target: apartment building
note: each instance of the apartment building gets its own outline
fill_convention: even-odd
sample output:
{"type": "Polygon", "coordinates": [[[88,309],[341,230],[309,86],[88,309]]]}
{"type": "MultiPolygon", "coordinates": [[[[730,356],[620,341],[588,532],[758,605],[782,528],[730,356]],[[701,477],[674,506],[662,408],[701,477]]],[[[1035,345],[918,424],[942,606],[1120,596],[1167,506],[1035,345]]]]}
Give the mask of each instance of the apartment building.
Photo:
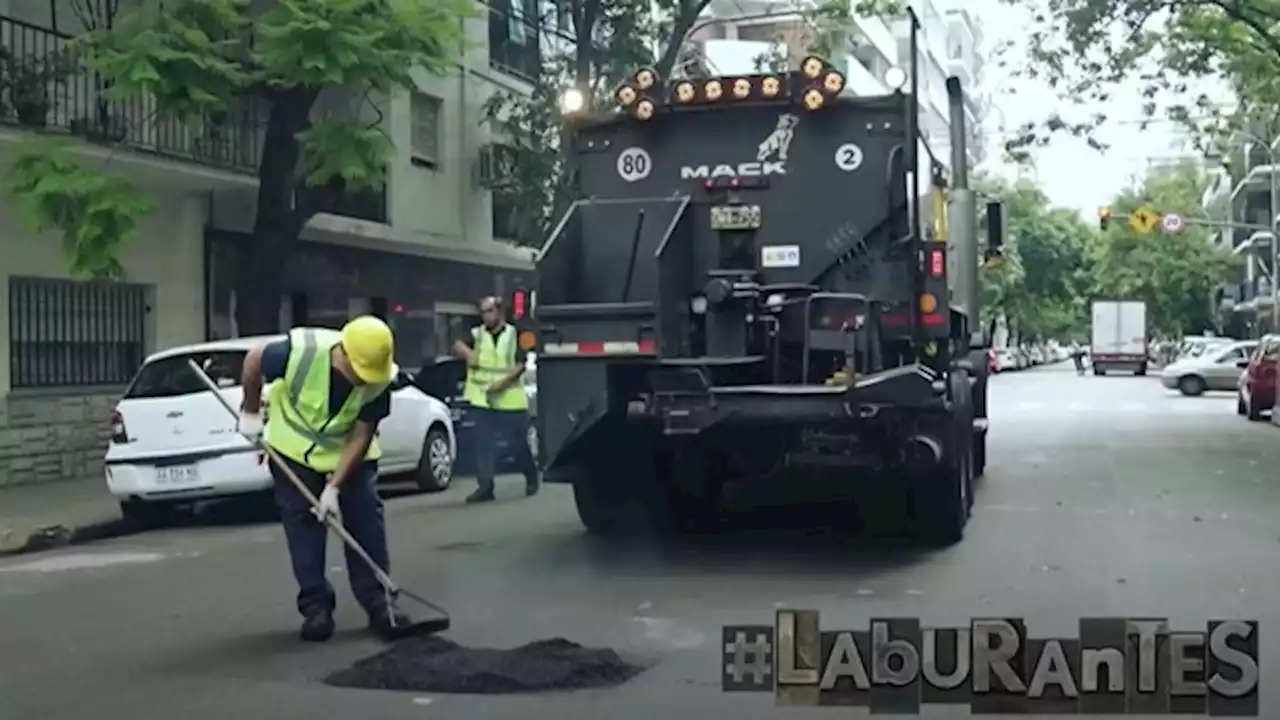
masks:
{"type": "MultiPolygon", "coordinates": [[[[0,279],[8,289],[0,295],[0,461],[0,485],[99,475],[110,407],[143,358],[158,348],[235,335],[235,279],[239,249],[247,243],[256,201],[256,166],[262,147],[263,108],[247,96],[218,123],[195,129],[156,120],[142,102],[112,103],[101,97],[97,79],[78,69],[50,81],[45,105],[0,117],[0,149],[11,150],[38,132],[73,137],[76,156],[127,176],[153,196],[157,210],[122,258],[129,276],[125,282],[106,284],[72,282],[55,235],[32,235],[23,229],[11,204],[0,198],[0,279]]],[[[305,227],[302,246],[288,262],[279,325],[338,325],[353,314],[372,312],[386,317],[397,329],[399,362],[410,367],[445,350],[450,338],[474,319],[473,301],[485,293],[505,294],[532,281],[531,251],[511,245],[510,201],[494,190],[495,159],[502,152],[482,120],[482,105],[496,91],[528,92],[549,45],[567,41],[562,27],[549,27],[540,2],[496,2],[485,15],[468,22],[469,51],[457,71],[445,77],[418,76],[416,90],[388,100],[379,112],[397,150],[382,192],[345,194],[332,201],[305,227]]],[[[37,63],[84,31],[71,0],[6,0],[0,7],[0,38],[12,63],[37,63]]]]}
{"type": "Polygon", "coordinates": [[[1235,223],[1237,227],[1222,227],[1210,236],[1209,243],[1229,250],[1243,260],[1239,278],[1222,289],[1218,308],[1224,332],[1237,336],[1256,337],[1275,330],[1272,321],[1272,310],[1275,300],[1270,269],[1274,234],[1269,230],[1274,216],[1272,205],[1272,174],[1278,169],[1273,166],[1272,152],[1264,141],[1250,136],[1244,138],[1230,164],[1215,171],[1211,182],[1202,199],[1202,206],[1209,217],[1235,223]]]}

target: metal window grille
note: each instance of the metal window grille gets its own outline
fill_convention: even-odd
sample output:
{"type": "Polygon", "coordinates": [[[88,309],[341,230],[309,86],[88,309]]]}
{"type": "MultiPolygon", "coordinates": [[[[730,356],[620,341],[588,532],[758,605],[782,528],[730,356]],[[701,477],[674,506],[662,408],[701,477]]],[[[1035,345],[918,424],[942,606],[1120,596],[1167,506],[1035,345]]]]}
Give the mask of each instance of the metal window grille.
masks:
{"type": "Polygon", "coordinates": [[[411,151],[414,157],[436,167],[440,161],[440,152],[441,130],[440,125],[442,101],[438,98],[415,90],[411,92],[411,107],[410,111],[411,121],[411,151]]]}
{"type": "Polygon", "coordinates": [[[115,283],[91,283],[39,278],[12,277],[9,281],[9,333],[11,385],[14,389],[117,385],[127,384],[144,359],[146,344],[147,287],[142,285],[115,283]]]}

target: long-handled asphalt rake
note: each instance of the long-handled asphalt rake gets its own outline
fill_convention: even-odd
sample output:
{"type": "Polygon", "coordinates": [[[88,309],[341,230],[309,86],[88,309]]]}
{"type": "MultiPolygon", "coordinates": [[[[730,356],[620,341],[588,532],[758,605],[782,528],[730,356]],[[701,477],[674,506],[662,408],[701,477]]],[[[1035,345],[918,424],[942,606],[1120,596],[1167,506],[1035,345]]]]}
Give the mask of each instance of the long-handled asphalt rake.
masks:
{"type": "MultiPolygon", "coordinates": [[[[400,587],[371,557],[366,551],[344,527],[340,518],[329,515],[321,516],[318,499],[282,458],[269,446],[260,440],[254,441],[256,446],[295,487],[310,504],[318,517],[323,517],[323,521],[368,567],[383,588],[391,615],[390,638],[395,639],[419,636],[440,632],[449,629],[451,622],[450,614],[440,606],[400,587]],[[397,625],[394,611],[401,596],[407,598],[430,610],[432,615],[426,619],[406,624],[397,625]]],[[[188,364],[228,413],[238,420],[239,414],[228,402],[212,379],[194,360],[188,360],[188,364]]]]}

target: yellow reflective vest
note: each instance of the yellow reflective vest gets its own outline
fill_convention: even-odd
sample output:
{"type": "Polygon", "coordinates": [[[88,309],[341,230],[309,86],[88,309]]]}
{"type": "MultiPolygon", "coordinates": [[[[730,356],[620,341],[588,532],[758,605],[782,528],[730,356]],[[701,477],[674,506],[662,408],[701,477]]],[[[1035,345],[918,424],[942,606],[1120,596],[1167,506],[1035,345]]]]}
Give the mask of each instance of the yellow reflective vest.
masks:
{"type": "MultiPolygon", "coordinates": [[[[330,409],[329,404],[332,349],[340,343],[341,335],[337,330],[301,328],[289,332],[291,348],[284,376],[271,385],[266,426],[264,436],[270,446],[289,459],[323,473],[335,470],[339,461],[341,449],[358,418],[360,410],[387,389],[387,384],[356,385],[340,408],[330,409]]],[[[380,447],[375,437],[366,454],[366,460],[378,460],[381,456],[380,447]]]]}
{"type": "Polygon", "coordinates": [[[527,399],[522,384],[518,382],[499,393],[489,394],[487,388],[507,374],[518,362],[516,355],[516,330],[512,325],[506,325],[496,339],[492,333],[482,326],[472,327],[473,349],[476,365],[468,369],[463,399],[473,407],[509,411],[527,411],[527,399]]]}

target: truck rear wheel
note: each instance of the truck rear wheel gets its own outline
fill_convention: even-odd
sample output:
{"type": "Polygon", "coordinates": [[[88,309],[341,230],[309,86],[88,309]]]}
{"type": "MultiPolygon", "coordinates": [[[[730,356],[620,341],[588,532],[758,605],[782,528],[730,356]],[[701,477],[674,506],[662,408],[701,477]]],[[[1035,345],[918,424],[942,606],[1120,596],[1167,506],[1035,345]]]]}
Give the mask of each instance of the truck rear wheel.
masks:
{"type": "Polygon", "coordinates": [[[952,455],[939,469],[916,482],[913,494],[913,505],[917,534],[927,541],[941,545],[952,545],[962,540],[972,507],[972,481],[974,474],[975,453],[965,444],[957,443],[950,448],[952,455]]]}
{"type": "Polygon", "coordinates": [[[587,532],[594,535],[607,536],[619,534],[626,529],[629,513],[629,505],[625,494],[620,487],[605,482],[587,472],[579,470],[574,473],[572,484],[575,504],[579,517],[587,532]]]}

